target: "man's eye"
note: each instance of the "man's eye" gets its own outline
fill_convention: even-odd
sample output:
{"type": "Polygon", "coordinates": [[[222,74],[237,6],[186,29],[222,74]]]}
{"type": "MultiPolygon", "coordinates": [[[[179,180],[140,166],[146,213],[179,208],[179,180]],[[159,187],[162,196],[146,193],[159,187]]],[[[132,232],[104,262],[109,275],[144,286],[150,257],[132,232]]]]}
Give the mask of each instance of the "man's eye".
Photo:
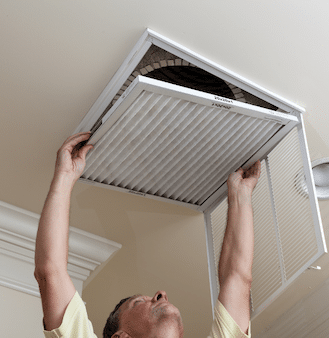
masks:
{"type": "Polygon", "coordinates": [[[134,302],[134,306],[136,306],[137,303],[144,302],[144,301],[142,298],[141,300],[137,300],[134,302]]]}

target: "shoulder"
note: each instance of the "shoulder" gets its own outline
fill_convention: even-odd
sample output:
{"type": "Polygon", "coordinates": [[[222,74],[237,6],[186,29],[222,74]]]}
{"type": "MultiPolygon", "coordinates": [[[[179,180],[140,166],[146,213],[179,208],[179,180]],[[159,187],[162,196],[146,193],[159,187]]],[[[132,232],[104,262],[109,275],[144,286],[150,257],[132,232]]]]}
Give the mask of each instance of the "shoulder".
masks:
{"type": "Polygon", "coordinates": [[[73,297],[67,307],[65,311],[62,323],[59,327],[51,331],[44,331],[45,337],[47,338],[53,337],[52,333],[56,333],[60,337],[80,338],[84,338],[97,337],[94,333],[93,327],[91,322],[89,321],[86,308],[84,303],[81,297],[77,291],[76,291],[73,297]]]}
{"type": "Polygon", "coordinates": [[[251,338],[250,325],[250,321],[249,324],[248,334],[243,333],[237,324],[225,308],[221,302],[217,298],[216,304],[214,308],[214,319],[209,337],[210,338],[216,337],[225,338],[251,338]]]}

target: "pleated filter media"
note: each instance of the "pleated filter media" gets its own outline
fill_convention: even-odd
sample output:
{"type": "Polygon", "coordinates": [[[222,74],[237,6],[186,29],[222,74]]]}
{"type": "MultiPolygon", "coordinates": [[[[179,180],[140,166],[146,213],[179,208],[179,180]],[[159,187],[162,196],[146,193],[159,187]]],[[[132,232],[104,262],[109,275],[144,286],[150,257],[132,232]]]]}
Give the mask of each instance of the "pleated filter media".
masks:
{"type": "MultiPolygon", "coordinates": [[[[252,297],[252,318],[259,313],[275,299],[284,289],[286,285],[294,280],[310,265],[313,258],[317,255],[319,251],[309,198],[307,194],[303,193],[295,183],[298,175],[303,166],[298,137],[297,128],[294,128],[276,148],[269,153],[267,159],[262,161],[261,176],[253,193],[252,199],[254,216],[254,233],[255,243],[254,247],[253,278],[251,293],[252,297]]],[[[226,197],[210,214],[213,243],[214,266],[212,268],[217,271],[219,257],[226,225],[228,205],[226,197]]],[[[218,279],[216,280],[217,295],[219,291],[218,279]]]]}

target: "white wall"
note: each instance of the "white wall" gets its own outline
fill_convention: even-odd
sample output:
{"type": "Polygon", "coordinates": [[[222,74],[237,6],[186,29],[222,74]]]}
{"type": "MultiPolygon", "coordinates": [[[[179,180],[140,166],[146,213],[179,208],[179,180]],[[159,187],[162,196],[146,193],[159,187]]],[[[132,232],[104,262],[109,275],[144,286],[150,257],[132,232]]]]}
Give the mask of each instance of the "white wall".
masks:
{"type": "Polygon", "coordinates": [[[37,297],[5,287],[0,286],[0,337],[11,338],[25,337],[44,338],[43,331],[42,321],[43,317],[41,299],[37,297]]]}

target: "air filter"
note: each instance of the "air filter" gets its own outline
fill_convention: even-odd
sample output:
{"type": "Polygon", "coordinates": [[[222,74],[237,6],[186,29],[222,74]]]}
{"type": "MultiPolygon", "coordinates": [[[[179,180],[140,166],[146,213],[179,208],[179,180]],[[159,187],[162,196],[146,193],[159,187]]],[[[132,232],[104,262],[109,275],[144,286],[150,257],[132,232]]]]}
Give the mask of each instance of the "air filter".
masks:
{"type": "Polygon", "coordinates": [[[101,127],[94,133],[89,142],[94,144],[94,149],[88,154],[82,178],[87,181],[145,196],[161,198],[180,203],[201,210],[217,197],[219,189],[226,181],[228,175],[250,160],[264,157],[273,146],[299,122],[296,117],[206,93],[141,76],[138,76],[115,104],[102,119],[101,127]]]}

